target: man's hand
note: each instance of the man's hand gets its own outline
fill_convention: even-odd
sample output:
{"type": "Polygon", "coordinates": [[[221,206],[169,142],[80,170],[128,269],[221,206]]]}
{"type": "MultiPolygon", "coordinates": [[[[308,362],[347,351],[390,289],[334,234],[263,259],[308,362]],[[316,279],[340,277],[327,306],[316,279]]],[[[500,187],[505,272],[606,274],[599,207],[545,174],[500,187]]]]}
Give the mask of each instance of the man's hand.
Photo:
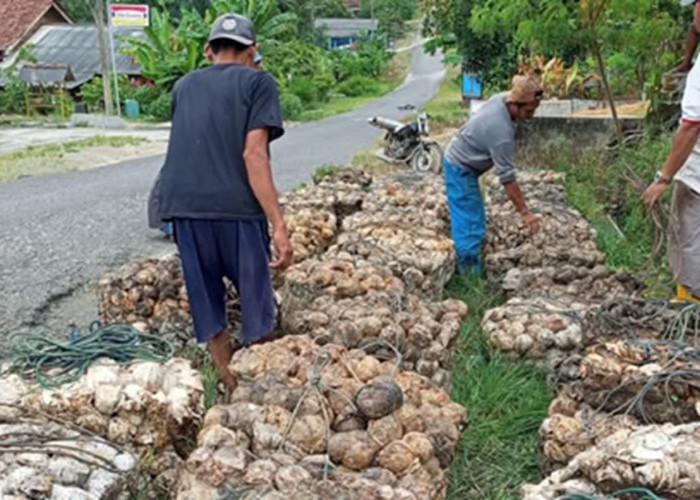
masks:
{"type": "Polygon", "coordinates": [[[278,271],[283,271],[290,266],[293,260],[293,252],[290,240],[285,226],[281,226],[273,230],[273,242],[275,253],[275,260],[270,263],[270,268],[274,269],[278,271]]]}
{"type": "Polygon", "coordinates": [[[661,197],[668,187],[668,184],[659,182],[654,182],[645,190],[642,196],[642,200],[649,210],[651,209],[658,200],[661,197]]]}
{"type": "Polygon", "coordinates": [[[689,62],[684,62],[679,65],[671,70],[671,73],[681,74],[688,73],[692,68],[692,62],[688,63],[689,62]]]}
{"type": "Polygon", "coordinates": [[[539,220],[535,215],[528,211],[522,213],[521,216],[523,220],[528,226],[531,232],[535,233],[539,231],[540,227],[539,220]]]}

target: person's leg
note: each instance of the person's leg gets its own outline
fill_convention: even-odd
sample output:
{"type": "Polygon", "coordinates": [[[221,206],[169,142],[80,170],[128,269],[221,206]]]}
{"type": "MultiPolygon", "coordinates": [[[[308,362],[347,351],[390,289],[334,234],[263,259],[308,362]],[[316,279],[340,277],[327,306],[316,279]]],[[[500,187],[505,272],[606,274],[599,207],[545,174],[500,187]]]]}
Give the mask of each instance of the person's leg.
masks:
{"type": "Polygon", "coordinates": [[[216,235],[211,222],[204,220],[176,219],[174,223],[175,236],[180,254],[195,332],[198,342],[207,343],[221,380],[230,387],[235,387],[236,381],[227,369],[233,352],[227,327],[225,307],[225,289],[223,281],[223,271],[217,250],[216,235]]]}
{"type": "Polygon", "coordinates": [[[273,340],[276,316],[276,309],[269,265],[270,261],[270,242],[267,223],[263,221],[237,221],[232,223],[225,222],[224,224],[235,224],[232,228],[226,231],[227,236],[226,245],[219,249],[226,256],[221,259],[226,263],[226,276],[231,280],[238,291],[242,316],[241,339],[245,345],[273,340]]]}
{"type": "Polygon", "coordinates": [[[462,272],[474,272],[480,274],[482,270],[480,253],[486,231],[486,222],[484,205],[479,186],[478,177],[472,170],[455,166],[445,159],[444,164],[444,171],[448,204],[451,222],[451,232],[457,256],[458,270],[462,272]]]}
{"type": "Polygon", "coordinates": [[[700,295],[700,195],[680,181],[676,183],[671,206],[671,214],[669,224],[669,258],[674,280],[678,283],[676,300],[683,302],[697,302],[700,295]]]}

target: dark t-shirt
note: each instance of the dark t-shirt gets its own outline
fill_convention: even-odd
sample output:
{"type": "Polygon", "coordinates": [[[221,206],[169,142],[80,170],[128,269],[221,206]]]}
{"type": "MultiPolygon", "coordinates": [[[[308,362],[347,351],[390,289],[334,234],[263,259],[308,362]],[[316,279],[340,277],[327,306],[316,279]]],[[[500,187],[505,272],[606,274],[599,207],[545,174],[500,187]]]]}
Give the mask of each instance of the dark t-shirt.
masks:
{"type": "Polygon", "coordinates": [[[178,81],[173,91],[173,119],[166,159],[160,175],[159,198],[159,215],[166,220],[174,218],[215,219],[263,219],[265,215],[250,186],[243,156],[247,132],[257,129],[268,129],[270,142],[283,134],[278,91],[275,81],[269,73],[236,64],[212,66],[190,73],[178,81]]]}

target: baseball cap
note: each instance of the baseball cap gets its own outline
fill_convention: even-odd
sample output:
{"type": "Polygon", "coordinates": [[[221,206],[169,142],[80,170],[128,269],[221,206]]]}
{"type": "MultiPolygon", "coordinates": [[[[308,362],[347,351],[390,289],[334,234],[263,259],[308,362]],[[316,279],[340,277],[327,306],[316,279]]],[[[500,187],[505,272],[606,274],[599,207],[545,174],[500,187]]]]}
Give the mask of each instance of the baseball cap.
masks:
{"type": "Polygon", "coordinates": [[[680,3],[682,7],[689,6],[695,4],[696,0],[680,0],[680,3]]]}
{"type": "Polygon", "coordinates": [[[219,39],[228,39],[247,46],[253,45],[256,41],[255,29],[253,23],[246,17],[236,14],[229,13],[219,17],[214,21],[208,41],[210,42],[219,39]]]}
{"type": "Polygon", "coordinates": [[[507,98],[507,102],[520,104],[529,103],[537,100],[541,100],[543,96],[543,91],[542,86],[538,79],[530,76],[520,75],[516,75],[512,81],[512,87],[507,98]]]}

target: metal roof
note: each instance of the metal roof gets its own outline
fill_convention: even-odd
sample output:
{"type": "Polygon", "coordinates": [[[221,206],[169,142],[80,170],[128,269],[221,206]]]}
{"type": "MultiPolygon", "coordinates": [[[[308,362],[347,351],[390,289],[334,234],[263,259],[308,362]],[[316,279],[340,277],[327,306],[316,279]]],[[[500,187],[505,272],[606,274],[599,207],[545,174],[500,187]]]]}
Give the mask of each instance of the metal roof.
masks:
{"type": "Polygon", "coordinates": [[[336,18],[319,18],[314,21],[314,27],[317,29],[323,29],[327,37],[346,37],[355,36],[365,32],[376,32],[378,27],[378,19],[336,18]]]}
{"type": "MultiPolygon", "coordinates": [[[[96,26],[65,25],[43,26],[40,31],[28,42],[33,45],[32,55],[36,58],[38,63],[49,64],[61,64],[68,65],[76,80],[67,84],[69,89],[80,85],[102,72],[96,26]]],[[[140,68],[130,55],[120,54],[119,49],[127,44],[118,37],[125,35],[132,35],[141,38],[146,38],[141,28],[115,29],[116,62],[117,72],[121,74],[136,75],[140,74],[140,68]]]]}
{"type": "Polygon", "coordinates": [[[41,86],[46,87],[70,84],[74,79],[73,75],[68,65],[64,64],[24,64],[20,69],[19,74],[19,78],[24,82],[32,86],[41,86]]]}

